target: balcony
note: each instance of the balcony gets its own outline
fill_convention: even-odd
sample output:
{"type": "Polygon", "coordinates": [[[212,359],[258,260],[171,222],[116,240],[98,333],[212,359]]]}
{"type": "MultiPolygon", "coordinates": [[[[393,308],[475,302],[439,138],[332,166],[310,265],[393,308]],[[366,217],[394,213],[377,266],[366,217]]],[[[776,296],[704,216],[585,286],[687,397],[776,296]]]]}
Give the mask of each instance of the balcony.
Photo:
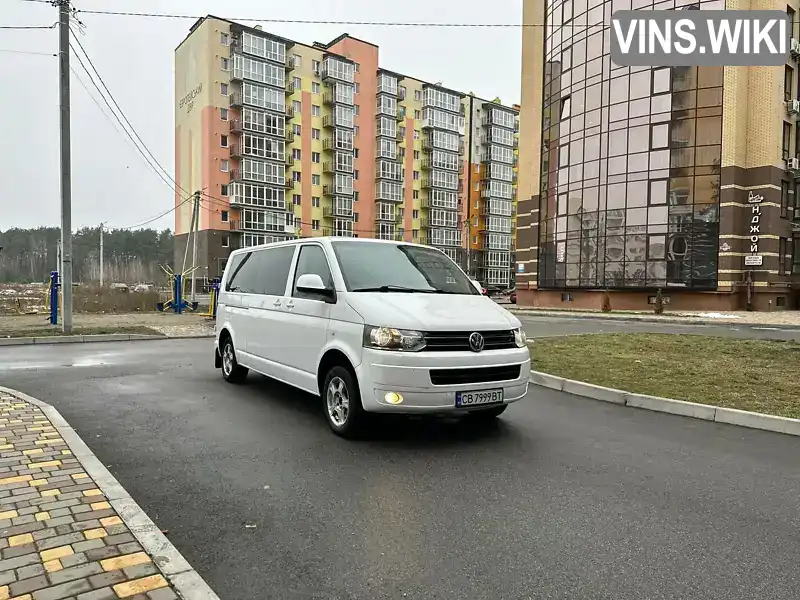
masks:
{"type": "Polygon", "coordinates": [[[352,208],[337,206],[336,207],[335,203],[330,206],[323,207],[323,216],[327,218],[335,218],[339,217],[344,218],[353,218],[353,212],[352,208]]]}
{"type": "Polygon", "coordinates": [[[426,138],[423,138],[421,146],[422,146],[422,150],[427,153],[431,153],[435,148],[430,139],[426,138]]]}
{"type": "Polygon", "coordinates": [[[229,146],[229,152],[230,158],[239,159],[242,155],[241,144],[233,144],[229,146]]]}
{"type": "Polygon", "coordinates": [[[294,166],[295,162],[295,158],[290,153],[286,153],[284,161],[287,168],[290,167],[294,166]]]}
{"type": "Polygon", "coordinates": [[[406,117],[406,110],[400,106],[396,112],[396,120],[400,122],[404,121],[406,117]]]}
{"type": "Polygon", "coordinates": [[[295,135],[292,131],[287,129],[285,135],[285,139],[287,143],[292,143],[295,139],[295,135]]]}
{"type": "Polygon", "coordinates": [[[287,82],[285,87],[286,95],[290,95],[294,94],[296,90],[294,82],[287,82]]]}
{"type": "Polygon", "coordinates": [[[430,170],[435,167],[433,167],[432,161],[430,158],[426,158],[421,160],[421,169],[424,170],[430,170]]]}
{"type": "Polygon", "coordinates": [[[428,229],[429,225],[429,221],[428,218],[423,217],[419,219],[419,225],[420,229],[428,229]]]}
{"type": "Polygon", "coordinates": [[[293,176],[287,176],[285,179],[284,183],[284,187],[288,189],[292,189],[298,182],[294,182],[293,176]]]}
{"type": "Polygon", "coordinates": [[[323,104],[328,105],[334,105],[337,103],[335,93],[331,91],[327,91],[323,93],[323,104]]]}
{"type": "Polygon", "coordinates": [[[234,92],[229,94],[229,106],[233,108],[238,108],[243,105],[243,101],[241,93],[237,92],[234,92]]]}
{"type": "Polygon", "coordinates": [[[375,214],[375,222],[388,222],[395,223],[397,213],[381,213],[379,212],[375,214]]]}
{"type": "Polygon", "coordinates": [[[285,111],[286,119],[289,120],[293,119],[295,115],[295,111],[293,107],[291,105],[287,105],[285,111]]]}
{"type": "Polygon", "coordinates": [[[294,70],[295,66],[295,61],[294,57],[288,56],[287,55],[285,65],[285,69],[286,71],[290,71],[294,70]]]}
{"type": "Polygon", "coordinates": [[[326,173],[335,173],[336,171],[336,164],[332,161],[327,161],[323,163],[323,172],[326,173]]]}
{"type": "Polygon", "coordinates": [[[333,115],[324,115],[323,118],[322,123],[323,121],[323,127],[328,128],[335,128],[336,124],[335,119],[333,115]]]}
{"type": "Polygon", "coordinates": [[[334,138],[330,137],[325,137],[327,138],[323,138],[322,143],[323,149],[327,151],[332,151],[336,150],[334,138]]]}

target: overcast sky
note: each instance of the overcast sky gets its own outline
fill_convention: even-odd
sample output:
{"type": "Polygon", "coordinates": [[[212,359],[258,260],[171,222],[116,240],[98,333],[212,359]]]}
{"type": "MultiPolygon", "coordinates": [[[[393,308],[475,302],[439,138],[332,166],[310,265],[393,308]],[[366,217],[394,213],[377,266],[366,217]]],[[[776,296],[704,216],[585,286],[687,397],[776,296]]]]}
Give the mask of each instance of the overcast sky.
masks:
{"type": "MultiPolygon", "coordinates": [[[[0,229],[56,225],[60,222],[58,84],[57,57],[3,52],[8,50],[49,53],[57,52],[57,30],[0,31],[0,179],[6,182],[0,201],[0,229]]],[[[263,24],[265,30],[306,43],[327,42],[344,32],[379,45],[381,66],[490,99],[499,96],[504,103],[517,103],[520,96],[521,29],[497,28],[416,28],[314,24],[263,24]]],[[[128,119],[164,168],[174,175],[173,52],[194,21],[190,20],[82,14],[85,31],[81,42],[128,119]]],[[[128,227],[171,209],[174,193],[155,174],[121,133],[116,132],[73,76],[72,101],[73,228],[107,222],[110,227],[128,227]]],[[[406,0],[402,3],[362,0],[72,0],[77,9],[215,15],[255,25],[247,18],[424,22],[521,23],[522,0],[465,1],[441,0],[406,0]]],[[[21,0],[0,0],[0,25],[49,25],[57,20],[57,10],[48,4],[21,0]]],[[[96,93],[74,57],[71,63],[89,89],[96,93]]],[[[149,226],[172,228],[171,213],[149,226]]]]}

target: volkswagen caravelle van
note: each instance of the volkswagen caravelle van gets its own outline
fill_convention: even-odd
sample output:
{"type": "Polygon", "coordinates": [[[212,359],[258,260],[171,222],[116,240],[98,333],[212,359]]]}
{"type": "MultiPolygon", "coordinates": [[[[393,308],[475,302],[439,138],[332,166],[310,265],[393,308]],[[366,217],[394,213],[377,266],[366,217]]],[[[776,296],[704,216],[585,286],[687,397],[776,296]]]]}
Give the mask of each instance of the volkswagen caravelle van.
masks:
{"type": "Polygon", "coordinates": [[[243,383],[250,369],[321,397],[327,422],[335,433],[347,437],[358,433],[368,413],[460,413],[472,418],[492,420],[527,393],[531,359],[520,320],[480,292],[480,288],[446,255],[436,248],[409,243],[368,239],[322,237],[287,241],[237,250],[231,254],[222,279],[216,320],[215,365],[229,383],[243,383]]]}

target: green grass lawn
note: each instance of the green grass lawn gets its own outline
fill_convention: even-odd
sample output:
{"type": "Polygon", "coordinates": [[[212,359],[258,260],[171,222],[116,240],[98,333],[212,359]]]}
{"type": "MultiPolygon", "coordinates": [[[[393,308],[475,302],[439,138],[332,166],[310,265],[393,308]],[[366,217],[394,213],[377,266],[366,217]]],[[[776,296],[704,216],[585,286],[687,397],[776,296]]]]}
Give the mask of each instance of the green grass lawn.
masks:
{"type": "MultiPolygon", "coordinates": [[[[97,326],[93,327],[73,327],[72,331],[69,335],[90,335],[113,334],[163,335],[161,333],[151,328],[144,326],[97,326]]],[[[60,336],[64,335],[60,325],[52,327],[4,331],[1,337],[43,337],[60,336]]]]}
{"type": "Polygon", "coordinates": [[[537,340],[531,345],[533,369],[559,376],[632,392],[795,418],[800,418],[800,344],[793,342],[723,338],[694,335],[647,334],[589,334],[537,340]]]}

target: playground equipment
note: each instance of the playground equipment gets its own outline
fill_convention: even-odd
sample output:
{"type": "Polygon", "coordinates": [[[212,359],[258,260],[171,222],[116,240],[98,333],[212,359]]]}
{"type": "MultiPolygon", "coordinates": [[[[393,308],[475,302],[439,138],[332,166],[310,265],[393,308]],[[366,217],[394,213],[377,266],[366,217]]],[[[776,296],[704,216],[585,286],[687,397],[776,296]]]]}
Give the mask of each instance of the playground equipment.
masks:
{"type": "Polygon", "coordinates": [[[201,315],[212,318],[216,318],[219,293],[221,283],[221,279],[217,277],[213,279],[209,285],[210,290],[209,311],[208,313],[201,313],[201,315]]]}
{"type": "Polygon", "coordinates": [[[199,267],[193,267],[186,270],[181,273],[175,273],[170,267],[161,265],[162,270],[166,273],[170,281],[173,297],[165,303],[159,302],[157,305],[157,309],[162,312],[170,310],[177,314],[182,314],[184,310],[197,311],[199,302],[191,302],[184,300],[183,293],[183,287],[184,277],[190,274],[199,267]]]}
{"type": "Polygon", "coordinates": [[[53,325],[58,325],[59,294],[60,283],[59,280],[59,275],[58,271],[51,271],[50,275],[49,292],[49,322],[53,325]]]}

